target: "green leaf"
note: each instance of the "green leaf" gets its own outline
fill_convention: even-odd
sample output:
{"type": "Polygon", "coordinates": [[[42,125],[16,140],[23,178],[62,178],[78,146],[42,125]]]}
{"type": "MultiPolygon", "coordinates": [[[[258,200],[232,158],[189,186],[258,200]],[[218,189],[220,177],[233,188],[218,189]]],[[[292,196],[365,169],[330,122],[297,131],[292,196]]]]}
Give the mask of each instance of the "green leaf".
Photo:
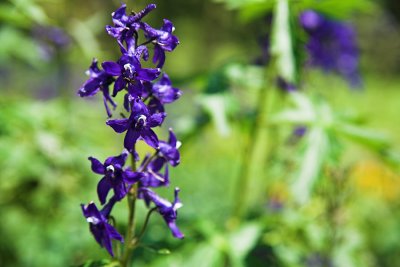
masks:
{"type": "Polygon", "coordinates": [[[294,92],[289,95],[290,99],[292,103],[293,103],[295,107],[286,109],[272,116],[271,115],[270,123],[285,123],[301,125],[307,125],[311,124],[316,121],[316,115],[315,108],[313,104],[309,98],[305,95],[301,93],[294,92]]]}
{"type": "Polygon", "coordinates": [[[238,230],[231,234],[228,239],[229,244],[229,248],[228,252],[233,266],[236,267],[240,267],[245,266],[244,261],[247,255],[250,251],[257,243],[262,232],[262,226],[258,223],[247,223],[239,228],[238,230]]]}
{"type": "Polygon", "coordinates": [[[335,128],[337,132],[346,136],[354,141],[367,146],[376,150],[380,150],[388,147],[390,143],[388,137],[381,133],[355,125],[340,123],[339,122],[335,128]]]}
{"type": "Polygon", "coordinates": [[[79,266],[77,267],[115,267],[119,265],[117,262],[111,262],[108,260],[90,260],[79,266]]]}
{"type": "Polygon", "coordinates": [[[302,155],[302,159],[299,173],[295,177],[295,179],[291,187],[291,190],[294,198],[298,203],[302,204],[306,203],[309,199],[315,181],[320,173],[321,168],[328,154],[329,150],[329,140],[327,135],[323,128],[317,127],[310,129],[306,137],[306,148],[304,154],[302,155]]]}
{"type": "Polygon", "coordinates": [[[198,98],[198,101],[206,112],[210,115],[214,124],[218,131],[221,136],[226,136],[230,134],[231,130],[229,125],[227,116],[229,107],[229,98],[224,94],[210,94],[206,95],[204,94],[198,98]]]}
{"type": "Polygon", "coordinates": [[[194,266],[199,267],[223,266],[223,252],[212,245],[208,243],[200,243],[194,250],[194,252],[189,256],[188,260],[184,262],[185,263],[180,266],[190,267],[194,266]]]}
{"type": "Polygon", "coordinates": [[[249,5],[258,5],[271,1],[269,0],[214,0],[215,2],[220,3],[225,3],[229,9],[239,9],[245,7],[249,5]]]}

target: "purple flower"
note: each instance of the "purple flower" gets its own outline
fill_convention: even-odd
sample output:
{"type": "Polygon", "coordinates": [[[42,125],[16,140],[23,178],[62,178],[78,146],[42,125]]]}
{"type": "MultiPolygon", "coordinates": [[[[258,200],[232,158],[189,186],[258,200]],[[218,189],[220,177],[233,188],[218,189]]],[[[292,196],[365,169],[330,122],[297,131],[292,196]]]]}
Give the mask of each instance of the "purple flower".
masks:
{"type": "Polygon", "coordinates": [[[159,154],[173,166],[173,167],[177,166],[180,162],[180,154],[178,150],[178,149],[181,145],[181,144],[176,138],[175,134],[173,133],[172,129],[169,129],[169,138],[168,142],[162,141],[159,142],[159,154]]]}
{"type": "Polygon", "coordinates": [[[164,73],[160,79],[160,80],[153,84],[151,91],[152,91],[152,95],[156,97],[162,104],[171,103],[176,100],[180,97],[182,93],[179,89],[173,87],[168,75],[164,73]]]}
{"type": "Polygon", "coordinates": [[[330,20],[318,13],[312,10],[306,10],[300,16],[300,23],[309,36],[309,39],[306,48],[309,54],[309,59],[308,64],[315,67],[319,67],[328,72],[335,72],[347,79],[351,86],[356,87],[361,85],[361,79],[358,71],[359,59],[359,54],[356,42],[356,37],[353,28],[349,25],[338,21],[330,20]]]}
{"type": "MultiPolygon", "coordinates": [[[[170,182],[169,177],[169,172],[168,167],[165,163],[165,159],[160,157],[156,157],[156,158],[150,161],[147,165],[147,166],[142,165],[140,170],[143,172],[144,176],[140,181],[140,187],[155,187],[168,186],[170,182]],[[161,171],[164,166],[165,165],[165,170],[163,175],[161,171]]],[[[143,163],[147,162],[150,156],[146,156],[143,161],[143,163]]]]}
{"type": "Polygon", "coordinates": [[[160,69],[156,69],[142,68],[139,60],[134,56],[123,55],[117,62],[107,61],[102,63],[102,66],[107,74],[113,76],[118,76],[115,82],[114,87],[113,96],[116,96],[117,93],[122,90],[128,85],[128,89],[129,93],[133,96],[140,96],[142,93],[142,85],[141,81],[151,81],[157,78],[160,73],[160,69]]]}
{"type": "Polygon", "coordinates": [[[164,19],[164,23],[161,29],[157,30],[153,28],[147,24],[142,22],[141,27],[145,33],[145,37],[149,40],[152,40],[154,44],[154,50],[153,63],[158,63],[157,67],[161,68],[164,64],[165,60],[165,51],[172,52],[179,43],[178,38],[172,34],[175,29],[171,21],[164,19]]]}
{"type": "Polygon", "coordinates": [[[134,35],[133,32],[135,32],[139,29],[140,25],[139,23],[141,19],[145,16],[151,11],[156,8],[156,4],[150,4],[137,14],[128,16],[126,14],[126,4],[122,4],[116,11],[112,13],[112,19],[115,27],[107,25],[106,28],[107,33],[118,40],[120,46],[122,46],[122,42],[126,40],[128,35],[134,35]]]}
{"type": "Polygon", "coordinates": [[[98,68],[98,63],[97,59],[93,59],[92,63],[88,70],[87,69],[87,74],[90,78],[82,85],[78,92],[79,96],[84,97],[92,96],[96,94],[100,90],[103,94],[103,99],[106,110],[109,117],[111,117],[111,112],[108,106],[109,102],[115,109],[116,104],[110,96],[109,93],[109,88],[110,84],[114,82],[115,79],[111,75],[104,71],[98,68]]]}
{"type": "Polygon", "coordinates": [[[105,247],[106,249],[113,258],[114,255],[112,249],[112,244],[111,240],[114,239],[119,241],[123,244],[123,237],[119,234],[115,228],[108,223],[106,218],[110,215],[106,213],[108,212],[99,211],[95,204],[92,202],[87,205],[81,205],[82,211],[84,216],[89,224],[90,230],[93,235],[98,243],[99,243],[101,247],[105,247]]]}
{"type": "Polygon", "coordinates": [[[137,98],[132,101],[131,106],[131,114],[129,118],[120,119],[114,120],[108,120],[106,124],[114,129],[117,133],[121,133],[127,131],[124,141],[124,147],[130,151],[132,151],[135,144],[138,138],[140,137],[150,146],[154,148],[158,148],[159,142],[157,136],[151,128],[161,125],[166,115],[164,112],[151,114],[150,113],[146,105],[138,98],[137,98]]]}
{"type": "Polygon", "coordinates": [[[173,204],[166,200],[160,197],[154,192],[147,188],[139,188],[139,194],[145,201],[148,205],[152,201],[156,206],[158,211],[165,221],[170,229],[174,237],[182,239],[184,236],[180,231],[176,224],[177,213],[177,209],[183,206],[178,197],[179,188],[175,188],[175,198],[173,204]]]}
{"type": "Polygon", "coordinates": [[[92,171],[98,174],[104,175],[102,179],[98,183],[97,189],[98,197],[102,205],[106,202],[107,195],[112,188],[114,192],[114,197],[116,201],[118,201],[125,197],[129,189],[129,186],[139,181],[144,175],[139,172],[133,172],[128,168],[124,170],[123,167],[125,163],[128,156],[128,152],[124,151],[121,155],[115,157],[111,157],[107,158],[103,164],[98,160],[92,157],[88,157],[91,162],[92,171]]]}

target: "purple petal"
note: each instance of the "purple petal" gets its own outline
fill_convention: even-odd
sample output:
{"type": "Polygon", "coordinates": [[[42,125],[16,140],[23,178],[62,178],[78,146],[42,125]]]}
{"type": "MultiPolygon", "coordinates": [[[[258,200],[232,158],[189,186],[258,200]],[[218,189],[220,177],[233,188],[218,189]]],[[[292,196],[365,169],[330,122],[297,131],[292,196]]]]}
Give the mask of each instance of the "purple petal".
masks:
{"type": "Polygon", "coordinates": [[[159,82],[157,82],[161,85],[170,85],[172,84],[170,79],[169,76],[165,73],[164,72],[159,82]]]}
{"type": "Polygon", "coordinates": [[[98,218],[96,219],[102,220],[102,216],[100,212],[97,208],[95,204],[92,202],[87,205],[85,205],[81,204],[81,206],[84,217],[88,218],[91,217],[98,218]]]}
{"type": "Polygon", "coordinates": [[[114,85],[113,96],[115,97],[119,91],[123,90],[126,86],[127,83],[126,82],[123,77],[124,76],[119,76],[115,82],[114,85]]]}
{"type": "Polygon", "coordinates": [[[112,127],[115,132],[120,133],[121,133],[127,130],[129,126],[129,120],[125,118],[126,119],[121,119],[109,120],[105,123],[109,126],[112,127]]]}
{"type": "Polygon", "coordinates": [[[151,11],[156,8],[156,5],[154,4],[150,4],[148,5],[141,11],[135,15],[129,20],[132,21],[138,21],[140,20],[145,16],[151,11]]]}
{"type": "Polygon", "coordinates": [[[144,174],[140,172],[135,172],[128,170],[127,170],[123,172],[124,180],[127,184],[133,184],[141,180],[144,176],[144,174]]]}
{"type": "Polygon", "coordinates": [[[171,33],[173,32],[174,27],[171,21],[170,21],[167,19],[162,20],[164,21],[164,23],[161,29],[163,31],[171,33]]]}
{"type": "Polygon", "coordinates": [[[147,106],[138,98],[131,102],[132,108],[132,115],[133,113],[136,117],[137,114],[142,114],[146,116],[147,116],[148,112],[147,106]]]}
{"type": "Polygon", "coordinates": [[[114,76],[118,76],[121,75],[121,67],[116,63],[111,61],[107,61],[102,63],[102,66],[105,72],[109,74],[114,76]]]}
{"type": "Polygon", "coordinates": [[[117,201],[121,200],[122,199],[126,196],[127,192],[127,189],[125,183],[119,178],[118,177],[118,182],[115,182],[113,186],[114,191],[114,195],[115,195],[117,201]]]}
{"type": "Polygon", "coordinates": [[[110,183],[109,179],[106,178],[108,177],[103,177],[99,182],[97,186],[97,191],[99,199],[103,206],[106,201],[106,200],[108,193],[112,187],[111,183],[110,183]]]}
{"type": "Polygon", "coordinates": [[[164,112],[160,112],[162,113],[157,113],[150,116],[147,120],[147,125],[152,128],[158,126],[160,126],[164,120],[166,116],[166,113],[164,112]]]}
{"type": "Polygon", "coordinates": [[[169,138],[168,143],[173,147],[177,148],[176,146],[177,142],[177,139],[171,127],[169,130],[169,138]]]}
{"type": "Polygon", "coordinates": [[[180,231],[175,222],[176,221],[170,221],[172,222],[168,222],[168,226],[170,229],[174,237],[177,238],[181,239],[185,237],[184,236],[180,231]]]}
{"type": "MultiPolygon", "coordinates": [[[[109,253],[113,258],[114,256],[112,249],[112,244],[111,239],[107,231],[104,228],[103,232],[103,236],[101,237],[103,237],[101,245],[104,246],[104,247],[109,253]]],[[[107,225],[109,224],[104,224],[107,225]]],[[[105,227],[107,227],[106,225],[105,227]]]]}
{"type": "Polygon", "coordinates": [[[157,66],[158,68],[162,68],[164,66],[165,60],[165,53],[163,49],[162,49],[160,45],[156,44],[154,47],[153,63],[156,64],[158,62],[157,66]]]}
{"type": "Polygon", "coordinates": [[[158,138],[154,131],[147,127],[146,127],[142,129],[140,134],[141,136],[148,145],[154,148],[158,148],[158,138]]]}
{"type": "Polygon", "coordinates": [[[112,239],[118,240],[122,243],[124,243],[124,239],[123,238],[118,232],[115,228],[108,224],[105,225],[107,231],[109,235],[112,239]]]}
{"type": "Polygon", "coordinates": [[[136,81],[133,83],[129,83],[128,87],[128,91],[131,96],[135,98],[140,97],[142,96],[143,92],[143,86],[141,82],[140,81],[136,81]]]}
{"type": "Polygon", "coordinates": [[[117,166],[118,164],[120,167],[124,166],[124,165],[129,154],[128,151],[124,150],[120,155],[113,157],[111,157],[107,158],[104,164],[107,167],[109,165],[117,166]]]}
{"type": "Polygon", "coordinates": [[[88,96],[92,96],[96,94],[100,89],[100,80],[91,78],[90,79],[86,81],[78,91],[79,96],[84,97],[88,96]]]}
{"type": "Polygon", "coordinates": [[[129,128],[126,135],[124,139],[124,146],[128,151],[132,151],[135,144],[140,135],[140,132],[135,130],[136,129],[129,128]]]}
{"type": "Polygon", "coordinates": [[[137,75],[137,79],[145,81],[152,81],[156,79],[159,76],[161,72],[159,68],[155,69],[145,68],[141,69],[138,69],[136,73],[137,75]]]}
{"type": "Polygon", "coordinates": [[[91,157],[87,158],[91,161],[91,167],[92,171],[98,174],[105,174],[105,168],[104,166],[100,161],[93,157],[91,157]]]}

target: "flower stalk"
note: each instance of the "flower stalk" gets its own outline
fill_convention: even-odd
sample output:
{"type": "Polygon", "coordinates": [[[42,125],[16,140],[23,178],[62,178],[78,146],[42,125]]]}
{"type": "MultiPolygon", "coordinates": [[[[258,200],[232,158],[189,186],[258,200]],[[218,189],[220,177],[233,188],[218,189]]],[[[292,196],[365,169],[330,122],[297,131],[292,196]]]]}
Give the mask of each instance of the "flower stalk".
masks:
{"type": "Polygon", "coordinates": [[[173,131],[169,128],[169,139],[165,141],[159,139],[153,129],[162,125],[167,115],[164,106],[173,102],[180,97],[182,91],[173,87],[168,75],[162,71],[166,56],[166,52],[172,52],[179,43],[178,38],[173,34],[174,26],[169,20],[164,19],[164,23],[161,29],[155,29],[141,20],[157,7],[153,4],[147,5],[141,12],[126,14],[126,5],[122,4],[112,15],[113,26],[106,26],[106,30],[109,35],[115,38],[122,55],[115,61],[106,61],[102,63],[100,68],[95,58],[88,71],[89,78],[77,92],[82,97],[91,97],[101,91],[108,119],[105,124],[109,126],[117,133],[125,133],[122,153],[116,156],[108,157],[103,163],[94,157],[90,157],[92,171],[102,176],[97,186],[97,192],[100,202],[103,207],[99,210],[93,201],[88,205],[82,205],[83,214],[89,224],[90,230],[101,247],[105,247],[112,257],[116,256],[121,266],[126,267],[130,265],[132,253],[146,230],[151,215],[155,210],[162,216],[174,237],[184,238],[176,224],[177,211],[182,205],[178,197],[179,188],[175,188],[175,199],[172,203],[158,196],[153,188],[169,186],[169,166],[176,167],[180,162],[180,154],[178,150],[180,144],[173,131]],[[125,240],[115,227],[116,223],[109,223],[113,206],[126,198],[128,203],[128,217],[125,240]],[[136,204],[139,200],[143,200],[149,209],[143,228],[136,237],[136,204]],[[147,155],[141,157],[136,150],[136,145],[138,141],[143,141],[154,150],[153,156],[147,155]],[[119,118],[115,118],[113,112],[117,106],[115,99],[116,95],[124,93],[124,100],[122,104],[124,109],[119,118]],[[125,244],[121,256],[118,248],[115,256],[111,240],[116,240],[125,244]],[[152,62],[155,68],[144,68],[142,63],[149,60],[151,55],[152,50],[152,62]],[[130,155],[132,162],[131,167],[125,167],[126,160],[130,155]],[[138,42],[142,35],[146,40],[138,42]],[[139,169],[136,165],[141,161],[139,169]],[[114,89],[109,91],[112,84],[114,89]]]}

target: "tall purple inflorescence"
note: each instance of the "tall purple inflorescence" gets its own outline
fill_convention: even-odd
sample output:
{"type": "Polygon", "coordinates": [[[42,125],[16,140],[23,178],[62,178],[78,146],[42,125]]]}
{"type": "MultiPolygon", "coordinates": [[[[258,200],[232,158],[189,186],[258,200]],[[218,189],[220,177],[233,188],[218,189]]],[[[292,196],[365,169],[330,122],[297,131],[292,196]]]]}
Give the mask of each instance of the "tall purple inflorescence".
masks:
{"type": "Polygon", "coordinates": [[[349,25],[339,21],[331,20],[312,10],[307,10],[302,12],[299,18],[300,23],[309,36],[309,39],[306,46],[309,56],[308,63],[310,66],[322,68],[324,71],[331,72],[335,72],[343,76],[349,83],[352,87],[359,87],[362,83],[358,68],[359,62],[359,53],[356,42],[355,30],[349,25]]]}
{"type": "MultiPolygon", "coordinates": [[[[102,91],[106,111],[109,118],[105,123],[118,133],[125,133],[123,153],[117,156],[108,157],[103,163],[93,157],[89,157],[93,172],[102,176],[98,183],[97,190],[100,203],[104,206],[100,211],[93,202],[87,205],[82,205],[83,214],[89,223],[91,231],[98,243],[114,256],[111,240],[114,239],[123,242],[123,238],[111,224],[110,214],[115,203],[129,196],[135,199],[143,199],[147,206],[154,204],[153,210],[158,211],[176,238],[184,238],[176,224],[177,211],[182,205],[177,196],[179,189],[175,188],[175,199],[172,203],[158,196],[151,188],[155,188],[169,185],[169,166],[176,167],[180,161],[180,155],[178,149],[180,145],[171,128],[169,132],[169,140],[165,141],[160,140],[153,129],[162,125],[166,116],[164,105],[174,102],[180,97],[182,91],[173,87],[167,74],[162,71],[167,52],[172,52],[179,43],[177,37],[173,35],[174,25],[168,20],[164,19],[162,29],[155,29],[141,20],[157,6],[151,4],[138,13],[126,14],[126,5],[122,4],[112,15],[113,26],[106,26],[107,33],[116,39],[121,55],[116,61],[106,61],[101,64],[102,70],[98,65],[98,61],[94,59],[88,71],[89,78],[77,92],[82,97],[90,97],[102,91]],[[155,150],[153,155],[148,155],[143,158],[140,165],[136,170],[136,162],[141,159],[135,149],[138,140],[142,140],[148,145],[155,150]],[[117,105],[114,97],[121,93],[125,94],[123,106],[127,113],[120,118],[111,118],[117,105]],[[142,63],[150,58],[151,53],[154,68],[145,68],[142,63]],[[133,158],[133,167],[124,167],[129,155],[133,158]],[[145,40],[140,43],[139,36],[144,36],[145,40]],[[113,195],[106,201],[111,191],[113,195]],[[110,86],[113,92],[110,94],[110,86]]],[[[125,240],[126,244],[134,241],[134,237],[126,235],[133,240],[125,240]]],[[[121,258],[121,262],[128,261],[121,258]]]]}

